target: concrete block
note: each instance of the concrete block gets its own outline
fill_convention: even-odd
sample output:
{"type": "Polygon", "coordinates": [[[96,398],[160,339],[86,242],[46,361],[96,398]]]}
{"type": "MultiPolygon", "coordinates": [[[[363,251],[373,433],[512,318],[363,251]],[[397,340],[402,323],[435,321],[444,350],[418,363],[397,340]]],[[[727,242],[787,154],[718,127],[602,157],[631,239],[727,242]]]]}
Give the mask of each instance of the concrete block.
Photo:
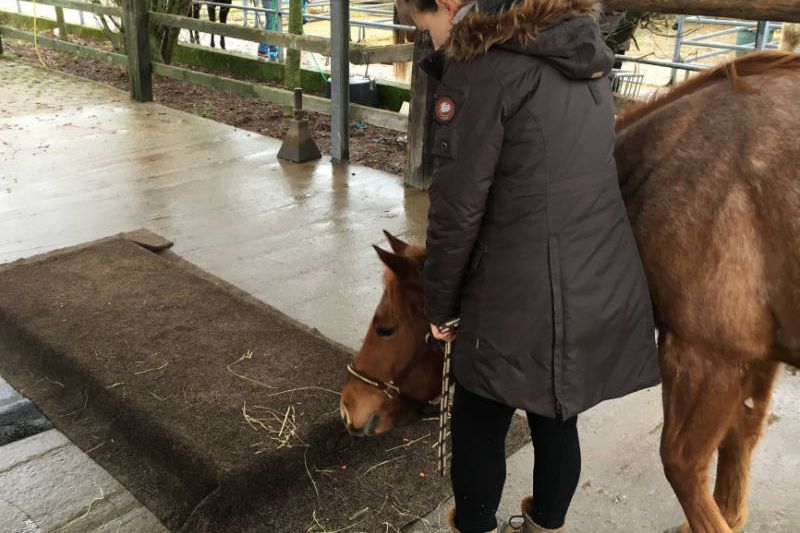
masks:
{"type": "MultiPolygon", "coordinates": [[[[58,529],[61,533],[90,531],[129,513],[141,505],[119,483],[74,445],[66,444],[35,455],[0,473],[0,493],[7,506],[14,508],[23,519],[13,527],[20,530],[30,521],[42,530],[58,529]]],[[[47,438],[34,441],[40,451],[48,447],[39,440],[54,440],[47,431],[47,438]]],[[[28,438],[13,444],[30,445],[28,438]]]]}
{"type": "Polygon", "coordinates": [[[10,444],[0,447],[0,474],[16,466],[35,459],[66,445],[69,444],[69,440],[60,432],[54,429],[52,429],[33,436],[20,440],[14,442],[10,444]]]}
{"type": "Polygon", "coordinates": [[[139,507],[124,515],[103,525],[92,532],[95,533],[168,533],[168,531],[157,519],[150,511],[143,507],[139,507]]]}

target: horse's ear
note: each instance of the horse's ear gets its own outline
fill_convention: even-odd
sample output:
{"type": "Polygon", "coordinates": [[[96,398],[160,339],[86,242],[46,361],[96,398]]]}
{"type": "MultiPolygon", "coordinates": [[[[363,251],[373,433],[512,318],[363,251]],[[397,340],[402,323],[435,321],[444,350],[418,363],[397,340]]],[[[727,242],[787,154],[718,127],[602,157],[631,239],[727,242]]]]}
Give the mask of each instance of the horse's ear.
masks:
{"type": "Polygon", "coordinates": [[[373,245],[382,262],[397,275],[400,279],[414,280],[420,276],[420,261],[417,259],[400,255],[384,250],[377,246],[373,245]]]}
{"type": "Polygon", "coordinates": [[[392,249],[396,254],[403,255],[405,251],[409,245],[405,242],[394,236],[386,230],[382,230],[387,239],[392,249]]]}

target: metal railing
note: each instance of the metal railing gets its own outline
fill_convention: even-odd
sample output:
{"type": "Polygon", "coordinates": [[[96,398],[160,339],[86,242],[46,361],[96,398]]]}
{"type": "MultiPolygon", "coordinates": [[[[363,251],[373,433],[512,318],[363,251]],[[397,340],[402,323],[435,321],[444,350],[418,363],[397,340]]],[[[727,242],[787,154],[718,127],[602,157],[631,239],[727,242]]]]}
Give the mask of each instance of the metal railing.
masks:
{"type": "Polygon", "coordinates": [[[640,73],[614,69],[611,74],[612,92],[629,99],[638,99],[640,94],[644,79],[644,74],[640,73]]]}
{"type": "Polygon", "coordinates": [[[771,36],[776,28],[780,28],[783,23],[768,21],[750,21],[709,17],[678,15],[676,22],[676,28],[675,43],[673,53],[673,63],[675,63],[670,74],[670,82],[674,84],[677,79],[677,70],[688,70],[683,65],[697,65],[697,62],[733,52],[750,52],[773,48],[777,48],[777,44],[772,42],[771,36]],[[686,23],[691,24],[729,26],[728,28],[686,38],[686,23]],[[733,34],[739,35],[743,32],[756,32],[752,44],[727,43],[711,40],[723,36],[733,34]],[[693,59],[694,63],[688,63],[684,60],[683,47],[707,48],[713,51],[696,55],[693,59]]]}
{"type": "Polygon", "coordinates": [[[675,26],[675,41],[672,60],[666,60],[617,54],[615,58],[619,61],[670,68],[670,84],[677,82],[677,71],[696,72],[708,69],[712,66],[700,62],[706,60],[733,52],[746,53],[779,47],[772,37],[776,29],[781,28],[783,23],[768,21],[751,21],[698,16],[677,15],[675,26]],[[721,37],[742,32],[755,32],[753,44],[727,43],[714,40],[721,37]],[[687,39],[687,24],[692,24],[726,26],[727,28],[694,35],[687,39]],[[683,52],[683,47],[704,48],[712,50],[692,56],[689,62],[683,52]]]}

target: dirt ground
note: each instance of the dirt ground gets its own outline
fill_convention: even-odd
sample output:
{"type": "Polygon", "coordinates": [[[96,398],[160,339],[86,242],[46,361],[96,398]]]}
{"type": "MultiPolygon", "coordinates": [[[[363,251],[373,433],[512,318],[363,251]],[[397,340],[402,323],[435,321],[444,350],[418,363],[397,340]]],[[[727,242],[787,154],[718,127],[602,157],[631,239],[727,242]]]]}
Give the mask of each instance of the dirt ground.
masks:
{"type": "MultiPolygon", "coordinates": [[[[228,94],[212,89],[196,86],[187,82],[157,77],[153,79],[154,100],[163,105],[274,138],[282,138],[287,131],[290,119],[284,115],[283,107],[258,99],[228,94]]],[[[350,138],[350,161],[359,164],[402,176],[406,158],[406,134],[366,124],[351,125],[350,138]]],[[[122,67],[76,54],[66,53],[40,47],[40,51],[45,62],[52,69],[106,83],[122,90],[128,91],[127,73],[122,67]]],[[[330,154],[330,116],[308,112],[306,116],[313,137],[323,154],[330,154]]],[[[13,40],[4,39],[5,54],[29,64],[39,65],[35,51],[29,43],[13,40]]],[[[108,48],[100,43],[70,38],[75,42],[79,41],[97,48],[108,48]]]]}

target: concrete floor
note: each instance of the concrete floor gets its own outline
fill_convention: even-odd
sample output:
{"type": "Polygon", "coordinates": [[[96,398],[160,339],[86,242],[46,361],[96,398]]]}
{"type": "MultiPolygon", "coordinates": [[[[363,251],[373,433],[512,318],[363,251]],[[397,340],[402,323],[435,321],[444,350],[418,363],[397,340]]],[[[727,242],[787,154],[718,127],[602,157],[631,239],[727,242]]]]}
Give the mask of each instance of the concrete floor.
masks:
{"type": "MultiPolygon", "coordinates": [[[[300,166],[277,161],[278,141],[159,106],[130,104],[126,95],[110,88],[0,59],[0,263],[144,226],[175,240],[177,253],[340,342],[356,349],[379,299],[381,266],[369,244],[381,243],[383,228],[417,244],[424,241],[428,195],[405,187],[398,177],[355,165],[332,165],[327,158],[300,166]]],[[[680,509],[663,478],[657,454],[661,420],[659,390],[655,388],[597,407],[580,418],[585,470],[568,520],[573,532],[656,532],[681,521],[680,509]]],[[[770,425],[754,463],[750,532],[795,532],[800,530],[800,417],[796,416],[800,379],[787,371],[777,388],[770,425]]],[[[65,499],[76,481],[50,465],[34,451],[44,436],[59,433],[54,430],[0,448],[0,473],[26,480],[26,498],[6,497],[17,489],[6,484],[1,501],[18,515],[16,531],[48,529],[48,522],[38,522],[37,509],[62,509],[70,517],[80,517],[94,497],[65,499]],[[29,460],[13,462],[20,449],[31,452],[29,460]]],[[[519,498],[529,490],[532,454],[528,446],[512,456],[500,517],[516,512],[519,498]]],[[[153,523],[130,521],[113,525],[121,531],[148,531],[153,523]]],[[[413,531],[436,531],[441,523],[436,511],[413,531]]],[[[76,454],[87,468],[99,469],[85,454],[76,454]]],[[[81,521],[93,524],[97,503],[81,521]]],[[[107,487],[122,499],[125,489],[107,487]]]]}

